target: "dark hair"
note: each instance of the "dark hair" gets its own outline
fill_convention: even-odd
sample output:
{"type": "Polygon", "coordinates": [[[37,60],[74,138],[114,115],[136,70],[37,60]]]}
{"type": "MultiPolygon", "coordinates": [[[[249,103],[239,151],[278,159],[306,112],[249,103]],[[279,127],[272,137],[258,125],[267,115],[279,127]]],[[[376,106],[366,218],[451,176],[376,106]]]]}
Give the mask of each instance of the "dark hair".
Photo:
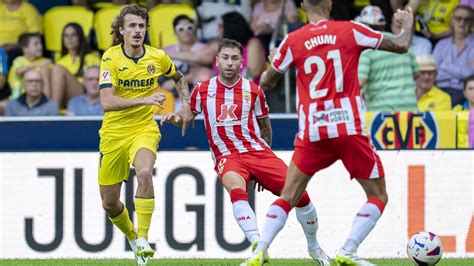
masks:
{"type": "Polygon", "coordinates": [[[113,45],[115,45],[123,43],[123,37],[120,33],[120,28],[124,28],[124,17],[128,14],[130,14],[138,16],[144,19],[146,24],[147,29],[148,28],[150,22],[148,13],[146,9],[141,7],[137,5],[125,5],[121,10],[119,14],[115,19],[112,24],[111,29],[112,27],[111,35],[113,35],[114,39],[113,45]]]}
{"type": "Polygon", "coordinates": [[[179,22],[179,21],[183,20],[187,20],[192,23],[194,23],[194,20],[192,19],[188,16],[184,14],[180,15],[179,15],[174,18],[173,23],[173,29],[176,28],[176,27],[179,22]]]}
{"type": "Polygon", "coordinates": [[[252,37],[254,37],[254,34],[249,25],[245,19],[240,13],[236,12],[225,13],[222,17],[223,27],[223,37],[225,38],[234,40],[245,46],[252,37]]]}
{"type": "Polygon", "coordinates": [[[20,45],[21,48],[24,48],[28,46],[31,39],[36,37],[41,39],[41,37],[40,33],[25,33],[20,35],[18,41],[20,45]]]}
{"type": "Polygon", "coordinates": [[[463,90],[466,90],[468,82],[473,81],[474,81],[474,74],[472,75],[470,75],[464,82],[464,86],[463,90]]]}
{"type": "Polygon", "coordinates": [[[223,38],[225,39],[221,40],[218,46],[218,54],[224,48],[228,47],[233,48],[238,48],[242,56],[243,54],[243,49],[242,44],[235,40],[231,39],[223,38]]]}
{"type": "Polygon", "coordinates": [[[467,5],[460,5],[456,6],[452,12],[453,15],[457,10],[465,10],[469,12],[470,20],[473,20],[474,18],[473,19],[474,13],[474,9],[471,7],[467,5]]]}
{"type": "Polygon", "coordinates": [[[71,27],[73,28],[79,39],[79,41],[78,54],[80,59],[80,63],[79,68],[77,73],[72,73],[76,76],[81,76],[83,73],[83,68],[86,55],[90,52],[90,48],[89,47],[82,28],[79,24],[72,22],[74,23],[69,23],[63,28],[62,37],[61,57],[64,57],[67,53],[68,55],[68,51],[64,44],[64,36],[66,28],[71,27]]]}

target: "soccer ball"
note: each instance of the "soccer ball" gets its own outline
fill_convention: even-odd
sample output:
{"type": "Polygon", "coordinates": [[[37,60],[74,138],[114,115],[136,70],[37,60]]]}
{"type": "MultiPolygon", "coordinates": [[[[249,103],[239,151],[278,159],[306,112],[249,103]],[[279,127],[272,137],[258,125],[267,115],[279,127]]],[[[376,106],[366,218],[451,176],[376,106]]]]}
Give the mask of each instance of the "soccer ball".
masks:
{"type": "Polygon", "coordinates": [[[434,265],[439,262],[442,256],[443,250],[441,241],[439,237],[433,233],[429,232],[418,232],[411,237],[408,243],[407,248],[407,253],[409,258],[413,261],[415,265],[434,265]]]}

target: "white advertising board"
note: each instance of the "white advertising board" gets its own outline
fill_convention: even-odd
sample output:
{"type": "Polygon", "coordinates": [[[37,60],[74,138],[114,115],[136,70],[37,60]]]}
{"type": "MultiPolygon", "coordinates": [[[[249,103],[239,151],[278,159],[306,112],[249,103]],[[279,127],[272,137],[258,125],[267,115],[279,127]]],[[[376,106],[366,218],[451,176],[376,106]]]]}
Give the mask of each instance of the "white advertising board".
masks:
{"type": "MultiPolygon", "coordinates": [[[[0,235],[1,241],[0,256],[4,258],[55,258],[76,257],[99,258],[132,258],[132,253],[126,250],[125,237],[107,221],[102,209],[97,182],[98,153],[0,153],[1,206],[0,211],[0,235]]],[[[409,234],[422,230],[432,231],[442,237],[446,257],[474,257],[474,151],[379,151],[385,170],[389,202],[378,224],[359,249],[359,255],[366,257],[404,257],[409,234]]],[[[149,240],[156,245],[157,257],[178,258],[222,258],[247,257],[250,253],[250,248],[233,217],[230,200],[217,179],[209,152],[159,152],[154,180],[156,200],[149,240]]],[[[342,164],[339,162],[316,174],[307,188],[319,215],[318,239],[331,257],[343,243],[350,229],[353,216],[366,200],[364,193],[356,181],[350,181],[342,164]]],[[[292,210],[286,226],[275,240],[269,252],[275,258],[307,258],[305,238],[292,210]]],[[[259,227],[262,228],[267,208],[277,198],[267,191],[255,193],[255,206],[259,227]]],[[[136,179],[123,186],[122,200],[129,208],[133,208],[133,192],[136,179]]],[[[276,152],[284,161],[289,162],[292,152],[276,152]]]]}

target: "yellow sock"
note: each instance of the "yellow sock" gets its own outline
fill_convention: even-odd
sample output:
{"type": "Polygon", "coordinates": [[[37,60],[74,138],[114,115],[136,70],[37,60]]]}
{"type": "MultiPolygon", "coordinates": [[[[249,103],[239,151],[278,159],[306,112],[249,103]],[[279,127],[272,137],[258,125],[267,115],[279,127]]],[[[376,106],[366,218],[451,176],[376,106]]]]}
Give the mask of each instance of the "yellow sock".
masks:
{"type": "Polygon", "coordinates": [[[137,238],[137,235],[135,231],[131,220],[130,220],[128,211],[126,207],[124,206],[122,213],[117,216],[112,218],[110,217],[109,216],[109,220],[123,232],[126,236],[129,241],[133,240],[137,238]]]}
{"type": "Polygon", "coordinates": [[[135,197],[134,199],[136,214],[137,212],[138,224],[138,237],[144,237],[148,240],[148,233],[150,226],[152,216],[154,209],[154,198],[139,198],[135,197]]]}

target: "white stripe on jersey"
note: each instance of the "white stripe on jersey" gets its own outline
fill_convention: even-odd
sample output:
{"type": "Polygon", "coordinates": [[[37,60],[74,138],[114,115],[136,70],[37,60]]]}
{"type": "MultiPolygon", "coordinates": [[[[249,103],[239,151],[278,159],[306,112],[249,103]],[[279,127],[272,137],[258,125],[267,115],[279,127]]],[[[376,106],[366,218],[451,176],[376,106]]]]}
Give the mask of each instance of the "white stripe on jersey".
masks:
{"type": "Polygon", "coordinates": [[[348,111],[349,119],[349,121],[345,122],[346,129],[347,131],[347,135],[353,135],[357,133],[356,131],[354,119],[354,115],[350,101],[348,97],[345,97],[340,99],[341,105],[343,109],[348,111]]]}
{"type": "MultiPolygon", "coordinates": [[[[217,115],[216,106],[216,97],[217,89],[216,76],[209,81],[209,83],[207,91],[206,104],[208,112],[208,117],[210,126],[211,134],[212,139],[214,143],[218,148],[222,155],[229,155],[230,153],[225,144],[219,136],[217,129],[214,125],[216,124],[216,113],[217,115]],[[210,94],[214,94],[214,97],[209,97],[210,94]]],[[[212,148],[211,151],[212,153],[212,148]]]]}
{"type": "Polygon", "coordinates": [[[195,110],[199,113],[203,112],[202,111],[201,100],[201,96],[198,90],[195,100],[196,98],[196,101],[195,110]]]}
{"type": "MultiPolygon", "coordinates": [[[[236,137],[234,131],[233,125],[224,125],[225,133],[229,139],[230,140],[232,141],[235,147],[239,152],[240,153],[248,152],[248,150],[244,147],[243,142],[236,137]]],[[[234,104],[234,89],[228,89],[224,88],[224,99],[225,99],[224,103],[228,106],[230,106],[234,104]]]]}
{"type": "Polygon", "coordinates": [[[353,29],[353,32],[355,40],[358,45],[372,48],[376,48],[379,42],[379,40],[378,38],[374,38],[367,36],[360,32],[355,29],[353,29]]]}
{"type": "MultiPolygon", "coordinates": [[[[335,123],[329,123],[325,126],[327,126],[328,138],[335,138],[339,136],[338,131],[337,124],[335,123]]],[[[325,110],[326,112],[330,112],[334,110],[334,100],[327,100],[325,101],[324,102],[325,110]]]]}
{"type": "Polygon", "coordinates": [[[360,96],[356,96],[357,109],[359,114],[360,122],[361,125],[362,135],[367,135],[365,121],[365,107],[363,102],[360,96]]]}
{"type": "MultiPolygon", "coordinates": [[[[246,104],[242,101],[242,132],[243,136],[246,140],[250,142],[251,146],[256,150],[263,150],[260,144],[255,141],[250,135],[249,130],[250,130],[249,126],[250,104],[246,104]]],[[[251,96],[251,88],[249,80],[243,78],[242,83],[242,94],[247,93],[251,96]]],[[[255,134],[265,143],[267,142],[260,138],[260,132],[258,124],[256,119],[257,111],[255,111],[252,116],[252,118],[255,130],[255,134]]],[[[262,115],[261,107],[259,97],[257,94],[257,100],[255,103],[255,110],[260,110],[260,115],[262,115]]]]}
{"type": "MultiPolygon", "coordinates": [[[[292,52],[290,47],[288,46],[286,54],[284,58],[277,68],[272,62],[272,64],[273,68],[278,71],[283,72],[287,71],[290,65],[293,61],[294,60],[292,52]]],[[[280,44],[274,57],[273,62],[274,62],[280,58],[282,54],[281,53],[281,47],[283,47],[285,42],[288,40],[288,35],[286,35],[286,36],[282,42],[280,44]]]]}
{"type": "Polygon", "coordinates": [[[303,105],[301,105],[298,112],[299,122],[299,126],[298,137],[302,140],[304,140],[305,133],[306,121],[306,116],[303,109],[303,105]]]}
{"type": "Polygon", "coordinates": [[[316,121],[314,121],[315,115],[316,114],[317,102],[314,102],[309,105],[308,116],[308,120],[309,124],[308,126],[309,136],[310,142],[319,141],[321,138],[319,132],[319,128],[316,124],[316,121]]]}

